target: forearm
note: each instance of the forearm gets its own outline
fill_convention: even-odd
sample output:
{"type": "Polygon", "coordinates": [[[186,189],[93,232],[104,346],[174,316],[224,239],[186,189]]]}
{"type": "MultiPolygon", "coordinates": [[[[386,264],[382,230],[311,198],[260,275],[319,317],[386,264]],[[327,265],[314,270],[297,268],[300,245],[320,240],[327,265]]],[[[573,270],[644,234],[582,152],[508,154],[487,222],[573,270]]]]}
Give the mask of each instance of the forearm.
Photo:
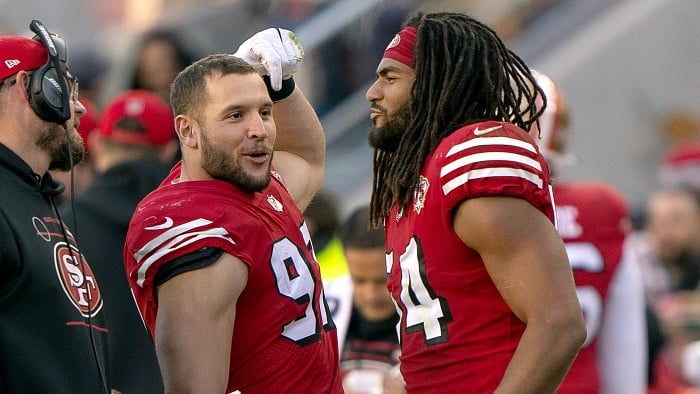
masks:
{"type": "Polygon", "coordinates": [[[273,109],[277,133],[275,145],[275,151],[284,151],[300,157],[312,166],[322,168],[324,164],[325,154],[325,138],[321,123],[314,109],[300,89],[296,87],[292,94],[284,99],[275,103],[273,109]]]}
{"type": "Polygon", "coordinates": [[[499,385],[495,392],[500,394],[527,393],[553,393],[562,381],[579,350],[581,339],[577,334],[579,330],[576,320],[570,322],[562,321],[556,324],[536,323],[532,322],[528,325],[499,385]]]}
{"type": "Polygon", "coordinates": [[[312,200],[322,183],[324,174],[325,140],[321,124],[312,107],[300,90],[296,88],[290,96],[274,104],[273,112],[277,129],[277,137],[275,145],[275,154],[273,162],[277,171],[284,180],[285,185],[299,207],[303,211],[312,200]]]}

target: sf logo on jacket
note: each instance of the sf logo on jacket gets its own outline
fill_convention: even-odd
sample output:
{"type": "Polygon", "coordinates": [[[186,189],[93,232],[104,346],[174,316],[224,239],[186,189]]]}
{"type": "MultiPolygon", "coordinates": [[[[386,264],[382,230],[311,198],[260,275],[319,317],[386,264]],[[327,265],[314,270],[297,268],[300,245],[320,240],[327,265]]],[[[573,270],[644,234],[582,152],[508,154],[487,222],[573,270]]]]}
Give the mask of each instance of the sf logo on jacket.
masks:
{"type": "MultiPolygon", "coordinates": [[[[91,317],[101,310],[103,302],[99,288],[92,271],[87,262],[76,247],[64,241],[58,241],[53,246],[53,255],[55,271],[66,296],[84,318],[91,317]]],[[[61,225],[56,219],[47,217],[42,219],[34,217],[33,224],[37,235],[47,242],[51,242],[56,237],[62,237],[61,225]],[[49,230],[49,226],[58,227],[57,231],[49,230]]],[[[66,230],[66,235],[72,239],[72,234],[66,230]]]]}

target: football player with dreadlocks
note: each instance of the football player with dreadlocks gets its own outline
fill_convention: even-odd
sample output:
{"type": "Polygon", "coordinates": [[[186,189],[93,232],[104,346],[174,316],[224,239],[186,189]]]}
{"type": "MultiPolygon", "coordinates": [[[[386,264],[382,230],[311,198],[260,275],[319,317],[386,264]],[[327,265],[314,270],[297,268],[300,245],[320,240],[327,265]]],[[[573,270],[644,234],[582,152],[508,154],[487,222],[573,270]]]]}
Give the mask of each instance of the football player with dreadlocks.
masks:
{"type": "Polygon", "coordinates": [[[375,149],[371,217],[373,225],[384,223],[389,277],[387,285],[400,311],[401,369],[409,393],[437,390],[442,393],[543,393],[556,391],[585,338],[584,323],[564,245],[555,228],[549,167],[528,132],[544,109],[537,105],[543,94],[525,63],[505,46],[493,30],[466,15],[457,13],[419,13],[409,16],[402,29],[389,44],[377,68],[377,80],[366,93],[374,126],[368,138],[375,149]]]}

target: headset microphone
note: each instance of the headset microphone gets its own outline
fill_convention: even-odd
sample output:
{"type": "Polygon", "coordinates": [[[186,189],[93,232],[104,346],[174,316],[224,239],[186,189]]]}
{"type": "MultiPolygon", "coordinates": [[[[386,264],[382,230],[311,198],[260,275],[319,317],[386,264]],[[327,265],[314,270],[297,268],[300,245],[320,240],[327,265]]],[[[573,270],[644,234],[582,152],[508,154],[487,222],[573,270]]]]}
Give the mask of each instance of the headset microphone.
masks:
{"type": "Polygon", "coordinates": [[[33,38],[42,42],[46,48],[48,53],[47,62],[32,74],[28,89],[28,95],[31,106],[36,114],[43,120],[63,125],[71,117],[69,84],[66,66],[67,56],[66,46],[61,37],[48,31],[40,20],[31,20],[30,29],[37,35],[33,38]]]}

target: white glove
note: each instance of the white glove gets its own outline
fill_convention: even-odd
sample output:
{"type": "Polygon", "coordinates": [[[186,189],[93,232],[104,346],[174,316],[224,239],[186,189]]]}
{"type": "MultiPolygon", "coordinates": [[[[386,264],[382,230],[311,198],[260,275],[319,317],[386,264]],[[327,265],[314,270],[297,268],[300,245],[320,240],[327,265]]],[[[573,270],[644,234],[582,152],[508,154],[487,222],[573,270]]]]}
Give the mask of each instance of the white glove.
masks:
{"type": "Polygon", "coordinates": [[[255,34],[241,44],[233,55],[242,59],[254,67],[260,75],[269,75],[272,88],[278,92],[282,87],[282,80],[290,78],[297,70],[303,61],[304,51],[295,34],[291,31],[279,28],[269,28],[255,34]]]}

